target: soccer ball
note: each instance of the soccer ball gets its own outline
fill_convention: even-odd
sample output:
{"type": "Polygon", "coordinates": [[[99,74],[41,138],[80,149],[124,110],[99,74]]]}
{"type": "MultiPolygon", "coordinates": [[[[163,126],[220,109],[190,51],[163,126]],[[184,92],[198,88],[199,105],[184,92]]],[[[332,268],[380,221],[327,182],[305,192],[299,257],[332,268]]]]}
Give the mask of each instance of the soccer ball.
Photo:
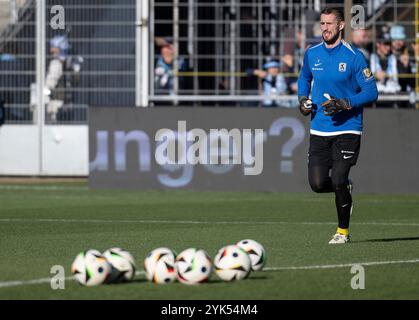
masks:
{"type": "Polygon", "coordinates": [[[152,250],[144,260],[144,267],[147,279],[156,283],[162,284],[176,281],[175,254],[171,249],[164,247],[163,247],[152,250]]]}
{"type": "Polygon", "coordinates": [[[111,266],[103,255],[97,250],[92,249],[80,253],[77,255],[72,265],[71,270],[72,273],[77,282],[85,286],[94,286],[99,285],[105,282],[109,276],[111,272],[111,266]]]}
{"type": "Polygon", "coordinates": [[[209,278],[211,274],[212,270],[212,263],[211,259],[207,253],[201,249],[189,248],[180,253],[177,257],[176,260],[177,277],[179,281],[185,284],[191,285],[206,282],[209,278]]]}
{"type": "Polygon", "coordinates": [[[258,242],[254,240],[249,239],[245,239],[238,242],[237,245],[245,251],[246,251],[250,258],[253,272],[254,271],[258,271],[262,270],[266,263],[266,252],[263,246],[258,242]]]}
{"type": "Polygon", "coordinates": [[[227,281],[240,280],[246,278],[250,274],[251,268],[251,261],[249,255],[242,249],[236,245],[229,245],[220,249],[214,259],[215,272],[222,280],[227,281]]]}
{"type": "Polygon", "coordinates": [[[103,255],[111,265],[112,269],[111,274],[108,280],[109,283],[129,281],[133,280],[135,276],[135,269],[136,271],[135,261],[131,253],[123,249],[116,247],[104,251],[103,255]]]}

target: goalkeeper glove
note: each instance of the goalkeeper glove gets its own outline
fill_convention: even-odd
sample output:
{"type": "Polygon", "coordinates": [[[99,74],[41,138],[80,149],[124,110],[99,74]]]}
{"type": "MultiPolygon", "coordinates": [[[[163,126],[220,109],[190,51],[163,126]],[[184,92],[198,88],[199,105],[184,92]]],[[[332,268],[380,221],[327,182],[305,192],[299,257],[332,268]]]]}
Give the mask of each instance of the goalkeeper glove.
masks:
{"type": "Polygon", "coordinates": [[[306,96],[300,96],[299,98],[298,96],[299,104],[299,108],[301,113],[305,116],[309,115],[311,113],[312,105],[312,100],[307,98],[306,96]]]}
{"type": "Polygon", "coordinates": [[[348,100],[346,99],[338,99],[334,97],[332,97],[328,94],[327,93],[323,95],[328,99],[328,100],[321,104],[321,105],[324,109],[324,114],[328,116],[332,116],[343,110],[349,110],[352,108],[351,107],[348,100]]]}

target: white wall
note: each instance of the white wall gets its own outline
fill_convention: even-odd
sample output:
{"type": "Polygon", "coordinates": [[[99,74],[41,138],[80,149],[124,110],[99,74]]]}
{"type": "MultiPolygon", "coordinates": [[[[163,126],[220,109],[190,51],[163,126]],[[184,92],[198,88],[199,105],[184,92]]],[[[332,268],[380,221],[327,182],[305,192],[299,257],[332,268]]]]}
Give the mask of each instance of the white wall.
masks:
{"type": "Polygon", "coordinates": [[[43,128],[43,135],[42,144],[39,143],[40,132],[38,127],[34,125],[5,125],[0,128],[0,175],[43,175],[66,176],[88,176],[88,125],[76,126],[72,125],[66,126],[56,126],[48,125],[43,128]],[[42,160],[40,156],[42,153],[42,160]]]}
{"type": "Polygon", "coordinates": [[[18,126],[10,125],[4,125],[0,127],[0,175],[38,175],[40,166],[39,157],[39,132],[37,126],[30,125],[26,126],[22,125],[18,126]]]}

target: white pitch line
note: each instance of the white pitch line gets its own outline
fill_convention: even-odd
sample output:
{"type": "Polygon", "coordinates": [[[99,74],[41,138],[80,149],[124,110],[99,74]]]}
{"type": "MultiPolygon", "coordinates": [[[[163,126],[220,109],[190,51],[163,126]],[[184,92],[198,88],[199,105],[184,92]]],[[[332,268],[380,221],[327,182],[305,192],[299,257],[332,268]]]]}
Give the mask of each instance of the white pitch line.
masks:
{"type": "Polygon", "coordinates": [[[46,186],[38,185],[40,186],[22,185],[0,185],[0,190],[29,190],[48,191],[52,191],[61,190],[65,191],[70,190],[76,190],[80,191],[84,190],[88,190],[90,189],[86,186],[87,187],[81,186],[80,187],[74,186],[46,186]]]}
{"type": "MultiPolygon", "coordinates": [[[[267,267],[262,270],[263,272],[276,271],[299,270],[329,269],[338,268],[346,268],[351,267],[355,265],[370,266],[384,265],[399,264],[404,264],[419,263],[419,259],[413,259],[411,260],[405,260],[385,261],[365,262],[349,263],[345,264],[325,265],[294,266],[282,267],[267,267]]],[[[14,287],[28,285],[37,284],[41,284],[50,283],[51,278],[43,278],[39,279],[30,280],[22,281],[10,281],[0,282],[0,288],[14,287]]],[[[143,271],[137,271],[135,275],[143,275],[146,273],[143,271]]],[[[71,281],[75,279],[71,276],[72,277],[65,277],[65,281],[71,281]]]]}
{"type": "MultiPolygon", "coordinates": [[[[34,219],[12,218],[0,218],[0,222],[40,222],[63,223],[113,223],[111,224],[122,223],[157,224],[205,224],[209,225],[213,224],[248,225],[269,225],[274,224],[297,225],[336,225],[336,222],[308,222],[300,221],[302,222],[278,221],[210,221],[188,220],[117,220],[95,219],[34,219]]],[[[399,222],[376,222],[373,221],[369,222],[352,222],[351,225],[366,225],[389,226],[404,226],[415,227],[419,226],[419,223],[411,222],[407,222],[403,223],[399,222]]]]}
{"type": "Polygon", "coordinates": [[[321,269],[344,268],[351,267],[355,265],[370,266],[385,265],[398,264],[402,264],[419,263],[419,259],[414,259],[410,260],[404,260],[386,261],[366,262],[350,263],[346,264],[324,265],[318,265],[302,266],[280,267],[270,267],[264,268],[264,271],[275,271],[298,270],[304,270],[321,269]]]}
{"type": "Polygon", "coordinates": [[[1,218],[0,222],[52,222],[75,223],[128,223],[151,224],[228,224],[251,225],[260,224],[264,225],[271,224],[335,224],[337,223],[333,222],[297,222],[275,221],[210,221],[188,220],[116,220],[94,219],[34,219],[12,218],[1,218]]]}
{"type": "MultiPolygon", "coordinates": [[[[11,287],[13,287],[25,285],[38,284],[50,283],[51,282],[51,278],[40,278],[42,279],[26,280],[19,281],[19,280],[14,281],[10,281],[0,282],[0,288],[11,287]]],[[[70,281],[74,280],[73,276],[65,277],[65,281],[70,281]]],[[[137,270],[136,275],[143,275],[146,273],[143,271],[138,271],[137,270]]]]}
{"type": "MultiPolygon", "coordinates": [[[[52,278],[42,278],[38,279],[22,281],[18,280],[14,281],[10,281],[0,282],[0,288],[13,287],[25,285],[38,284],[50,283],[51,279],[52,278]]],[[[67,281],[72,279],[72,277],[65,277],[66,282],[67,281]]]]}

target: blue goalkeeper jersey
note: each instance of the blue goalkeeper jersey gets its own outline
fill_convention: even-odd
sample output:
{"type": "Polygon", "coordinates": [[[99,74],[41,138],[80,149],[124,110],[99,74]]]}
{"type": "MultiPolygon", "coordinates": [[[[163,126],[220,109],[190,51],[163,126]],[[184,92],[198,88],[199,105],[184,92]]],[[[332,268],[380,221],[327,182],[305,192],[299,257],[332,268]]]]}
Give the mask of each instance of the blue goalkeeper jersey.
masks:
{"type": "Polygon", "coordinates": [[[378,94],[375,79],[370,70],[361,51],[342,40],[340,44],[329,50],[323,42],[308,49],[305,54],[303,66],[298,81],[298,96],[309,96],[311,91],[311,98],[313,102],[311,117],[311,129],[309,133],[324,136],[330,136],[347,133],[361,134],[363,126],[363,105],[376,101],[378,94]],[[321,104],[327,100],[324,96],[325,92],[336,99],[346,98],[352,108],[351,110],[344,110],[332,116],[328,116],[324,114],[321,104]]]}

